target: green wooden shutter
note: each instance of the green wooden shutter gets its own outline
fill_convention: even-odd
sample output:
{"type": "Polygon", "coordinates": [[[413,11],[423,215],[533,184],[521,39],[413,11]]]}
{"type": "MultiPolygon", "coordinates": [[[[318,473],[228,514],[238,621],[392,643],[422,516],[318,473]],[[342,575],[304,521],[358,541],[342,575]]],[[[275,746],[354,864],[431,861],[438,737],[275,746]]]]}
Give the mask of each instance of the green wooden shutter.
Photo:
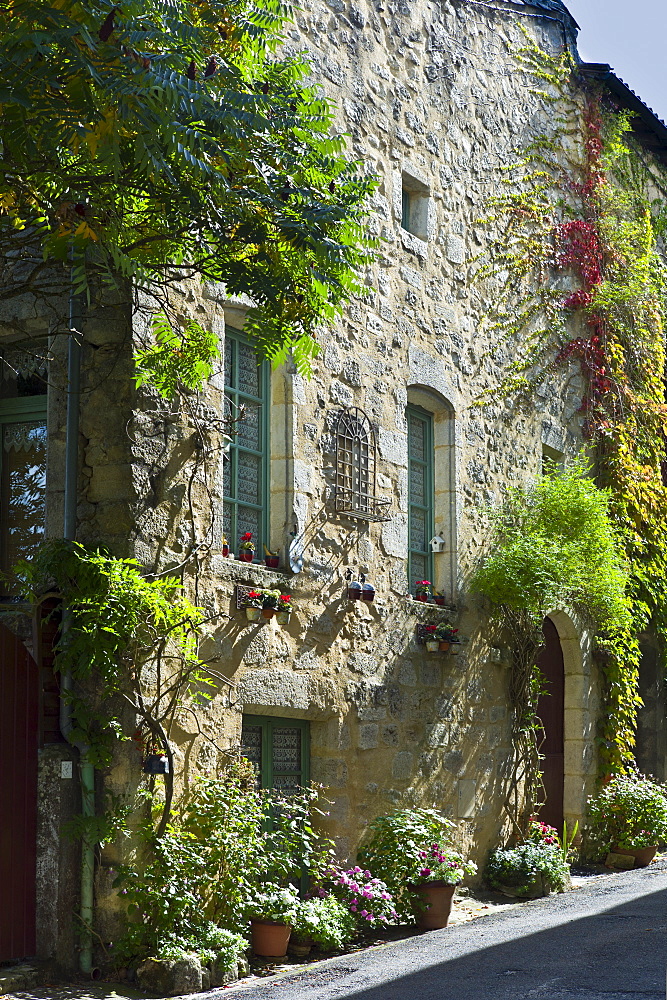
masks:
{"type": "Polygon", "coordinates": [[[414,589],[415,581],[422,579],[433,580],[433,557],[429,543],[434,534],[434,472],[433,417],[426,411],[414,406],[408,406],[406,413],[408,429],[408,576],[410,591],[414,589]]]}
{"type": "Polygon", "coordinates": [[[307,785],[309,780],[309,722],[302,720],[249,716],[243,716],[241,744],[243,754],[253,765],[257,776],[258,786],[264,788],[274,788],[284,792],[296,791],[300,787],[307,785]]]}
{"type": "Polygon", "coordinates": [[[261,558],[264,544],[269,545],[269,368],[267,362],[259,362],[251,345],[238,331],[227,328],[225,334],[225,357],[224,374],[227,414],[233,421],[233,438],[228,455],[224,461],[223,489],[223,531],[233,552],[238,552],[239,538],[245,532],[252,532],[257,558],[261,558]],[[243,420],[238,419],[241,407],[245,408],[243,420]]]}

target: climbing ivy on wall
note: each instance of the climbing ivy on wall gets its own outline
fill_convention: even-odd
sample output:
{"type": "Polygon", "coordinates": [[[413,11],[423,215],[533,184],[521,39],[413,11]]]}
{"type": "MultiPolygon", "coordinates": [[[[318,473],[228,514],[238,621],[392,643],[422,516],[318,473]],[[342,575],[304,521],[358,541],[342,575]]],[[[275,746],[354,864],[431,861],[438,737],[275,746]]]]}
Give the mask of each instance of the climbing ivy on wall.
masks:
{"type": "MultiPolygon", "coordinates": [[[[667,264],[661,250],[665,216],[664,199],[650,194],[667,191],[667,177],[658,164],[648,164],[631,137],[631,116],[612,105],[599,88],[573,88],[574,65],[569,54],[550,56],[528,39],[519,56],[522,67],[538,81],[537,93],[552,109],[550,133],[535,138],[506,178],[506,191],[493,202],[490,218],[501,227],[502,236],[493,246],[479,275],[502,286],[501,304],[490,320],[503,339],[520,345],[521,361],[505,374],[504,392],[527,396],[557,368],[576,362],[586,382],[581,408],[584,434],[591,444],[596,482],[609,489],[610,511],[630,565],[629,592],[636,635],[651,626],[665,645],[667,637],[667,492],[662,473],[666,438],[664,317],[667,264]]],[[[639,655],[631,643],[626,649],[617,646],[604,662],[606,711],[601,758],[604,772],[623,770],[632,761],[639,696],[638,689],[639,655]]]]}

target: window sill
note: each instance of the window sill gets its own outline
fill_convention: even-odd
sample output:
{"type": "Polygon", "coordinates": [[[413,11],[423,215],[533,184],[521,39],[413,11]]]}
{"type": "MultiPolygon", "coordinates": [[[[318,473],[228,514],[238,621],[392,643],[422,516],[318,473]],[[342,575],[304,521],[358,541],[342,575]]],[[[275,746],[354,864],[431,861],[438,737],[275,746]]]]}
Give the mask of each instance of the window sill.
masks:
{"type": "Polygon", "coordinates": [[[283,581],[291,581],[294,575],[281,569],[270,569],[259,563],[253,563],[243,562],[234,558],[215,555],[211,559],[212,570],[215,577],[237,583],[242,583],[267,588],[274,588],[283,581]]]}

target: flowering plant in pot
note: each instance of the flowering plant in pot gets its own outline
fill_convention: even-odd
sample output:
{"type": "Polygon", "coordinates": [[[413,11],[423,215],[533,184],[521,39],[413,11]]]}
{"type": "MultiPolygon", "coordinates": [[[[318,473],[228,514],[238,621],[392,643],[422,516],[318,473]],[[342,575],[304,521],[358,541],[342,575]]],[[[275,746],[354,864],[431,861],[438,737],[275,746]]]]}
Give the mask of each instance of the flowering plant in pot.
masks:
{"type": "Polygon", "coordinates": [[[240,536],[239,555],[238,557],[240,561],[252,562],[256,546],[252,539],[252,532],[246,532],[240,536]]]}
{"type": "Polygon", "coordinates": [[[456,645],[456,650],[458,653],[458,643],[460,643],[458,636],[458,630],[445,623],[441,623],[436,630],[436,636],[440,644],[439,649],[444,652],[451,651],[452,644],[456,645]]]}
{"type": "Polygon", "coordinates": [[[447,926],[451,910],[455,888],[466,875],[474,875],[478,869],[475,863],[467,859],[460,853],[447,844],[433,843],[428,848],[419,852],[421,864],[411,884],[419,900],[418,924],[423,929],[439,929],[447,926]]]}
{"type": "Polygon", "coordinates": [[[279,605],[281,594],[279,590],[264,589],[261,591],[262,599],[262,616],[270,619],[275,615],[279,605]]]}
{"type": "Polygon", "coordinates": [[[263,546],[264,554],[265,564],[267,568],[278,568],[279,564],[279,552],[271,552],[266,545],[263,546]]]}
{"type": "Polygon", "coordinates": [[[661,787],[649,777],[637,771],[629,774],[614,776],[598,794],[589,798],[586,837],[586,853],[602,860],[610,852],[635,856],[635,866],[642,867],[649,863],[659,845],[667,840],[667,796],[661,787]]]}
{"type": "Polygon", "coordinates": [[[552,845],[542,842],[525,842],[513,848],[497,849],[491,852],[484,871],[484,879],[489,886],[500,891],[505,895],[521,899],[529,899],[547,895],[554,890],[563,892],[569,881],[569,866],[563,857],[558,843],[552,845]]]}
{"type": "Polygon", "coordinates": [[[247,620],[254,622],[258,621],[261,615],[263,596],[261,591],[251,590],[245,594],[244,604],[247,620]]]}
{"type": "Polygon", "coordinates": [[[293,608],[290,595],[280,594],[276,607],[276,619],[279,624],[284,625],[289,624],[290,619],[293,608]]]}
{"type": "Polygon", "coordinates": [[[351,915],[359,931],[382,927],[398,919],[392,895],[386,883],[373,875],[370,870],[356,866],[347,870],[334,867],[325,875],[324,886],[318,890],[321,895],[330,891],[343,905],[351,915]]]}
{"type": "Polygon", "coordinates": [[[439,648],[439,641],[436,635],[436,625],[426,625],[424,629],[425,637],[424,641],[427,651],[432,652],[437,652],[439,648]]]}
{"type": "Polygon", "coordinates": [[[427,602],[431,591],[431,585],[430,581],[424,580],[418,580],[415,584],[415,592],[416,600],[423,602],[427,602]]]}
{"type": "Polygon", "coordinates": [[[271,883],[265,883],[263,889],[253,892],[248,901],[247,911],[251,921],[252,947],[256,954],[267,957],[280,957],[285,955],[291,931],[291,926],[297,915],[299,903],[298,892],[293,886],[282,887],[271,883]]]}

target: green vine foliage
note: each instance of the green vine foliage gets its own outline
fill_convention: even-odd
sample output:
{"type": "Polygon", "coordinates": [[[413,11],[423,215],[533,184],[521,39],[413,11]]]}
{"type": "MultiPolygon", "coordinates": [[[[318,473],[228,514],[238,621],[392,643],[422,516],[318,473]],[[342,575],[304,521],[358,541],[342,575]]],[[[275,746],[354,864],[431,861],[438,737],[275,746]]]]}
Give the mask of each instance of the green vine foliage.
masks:
{"type": "Polygon", "coordinates": [[[100,767],[109,765],[114,739],[123,736],[120,711],[124,704],[140,715],[156,741],[169,753],[165,727],[179,700],[196,690],[199,697],[211,680],[197,654],[197,630],[205,615],[184,597],[180,581],[172,577],[145,578],[135,560],[113,558],[99,551],[90,551],[74,541],[52,540],[43,543],[32,560],[19,563],[15,569],[23,594],[37,604],[46,593],[60,595],[67,627],[62,629],[56,647],[58,671],[71,673],[74,683],[71,696],[74,726],[70,739],[87,747],[88,761],[100,767]],[[153,673],[153,684],[146,683],[147,670],[153,673]],[[151,699],[146,693],[152,689],[155,693],[151,699]]]}
{"type": "MultiPolygon", "coordinates": [[[[610,496],[591,481],[588,468],[581,460],[565,470],[550,469],[535,485],[508,490],[503,505],[491,513],[496,525],[490,555],[482,561],[471,580],[470,589],[490,600],[496,625],[508,636],[513,653],[510,693],[513,710],[513,769],[507,789],[506,807],[516,835],[524,836],[530,817],[535,814],[543,799],[540,748],[543,729],[536,714],[544,684],[536,661],[542,641],[542,623],[547,613],[563,608],[576,613],[594,633],[611,658],[622,658],[636,667],[639,658],[631,603],[627,595],[628,571],[618,534],[609,514],[610,496]]],[[[622,738],[632,721],[621,703],[612,720],[622,738]]]]}
{"type": "MultiPolygon", "coordinates": [[[[496,284],[500,306],[488,320],[504,343],[520,349],[520,361],[506,370],[502,391],[527,398],[556,368],[578,362],[586,384],[582,410],[584,432],[593,446],[595,479],[609,493],[609,510],[628,562],[633,636],[652,626],[664,644],[667,637],[667,491],[662,478],[666,429],[664,328],[666,267],[661,241],[665,230],[665,170],[633,141],[630,115],[607,103],[603,92],[578,79],[569,54],[551,57],[527,38],[526,46],[519,54],[520,65],[538,82],[534,93],[553,109],[550,130],[533,140],[506,177],[507,192],[493,202],[490,213],[503,235],[491,244],[479,276],[496,284]]],[[[603,772],[622,771],[632,764],[637,710],[639,706],[637,645],[614,641],[605,667],[607,720],[601,742],[603,772]]]]}

